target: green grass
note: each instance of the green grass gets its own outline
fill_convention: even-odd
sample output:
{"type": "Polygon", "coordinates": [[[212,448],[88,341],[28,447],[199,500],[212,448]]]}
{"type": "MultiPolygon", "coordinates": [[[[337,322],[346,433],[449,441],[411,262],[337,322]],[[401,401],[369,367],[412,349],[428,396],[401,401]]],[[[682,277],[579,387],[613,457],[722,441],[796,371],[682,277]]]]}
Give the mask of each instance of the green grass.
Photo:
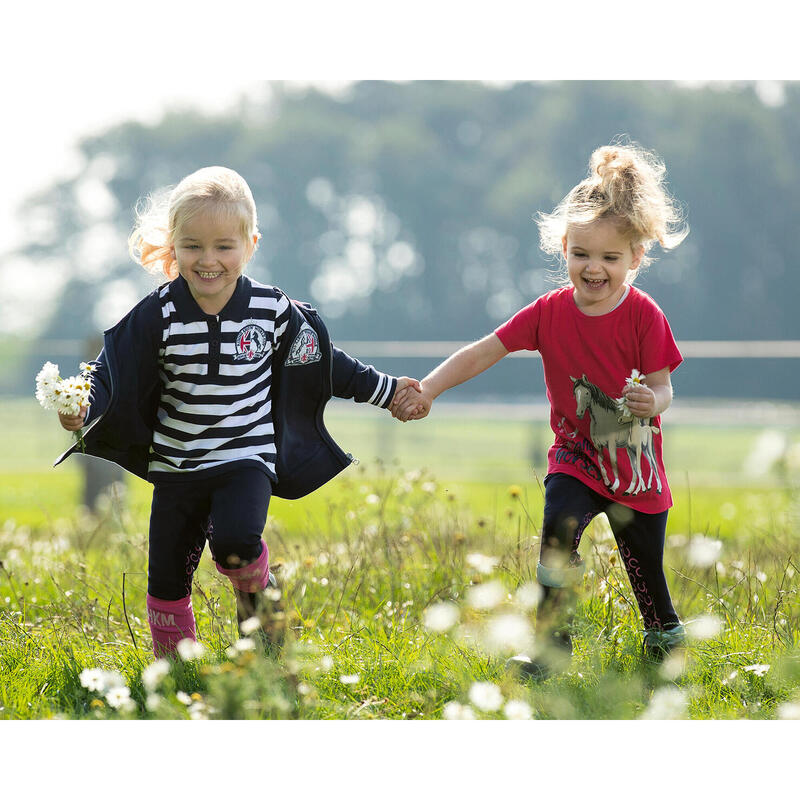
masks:
{"type": "Polygon", "coordinates": [[[703,719],[770,719],[797,713],[800,660],[797,637],[800,609],[797,595],[798,477],[790,460],[779,461],[772,472],[750,481],[743,467],[761,429],[673,429],[672,485],[676,503],[669,520],[665,566],[676,606],[684,620],[710,620],[719,630],[693,638],[684,651],[661,667],[641,659],[641,622],[606,522],[601,516],[587,529],[581,549],[589,568],[575,608],[575,654],[564,672],[539,685],[520,684],[503,669],[514,643],[497,637],[503,614],[532,627],[537,613],[517,593],[534,579],[542,505],[541,487],[528,459],[536,436],[528,422],[448,418],[389,428],[368,409],[331,414],[330,429],[362,462],[301,502],[273,500],[265,536],[282,580],[291,626],[289,640],[279,657],[228,650],[237,639],[232,592],[205,554],[196,577],[193,602],[206,655],[199,661],[175,661],[156,691],[148,692],[140,676],[152,659],[145,607],[149,484],[130,478],[125,499],[110,499],[91,515],[79,505],[82,474],[76,459],[54,470],[47,466],[69,439],[29,403],[13,408],[14,427],[0,461],[0,719],[174,718],[435,719],[456,713],[503,719],[509,701],[521,701],[535,719],[631,719],[653,714],[703,719]],[[134,701],[130,710],[112,708],[105,696],[81,685],[81,671],[97,667],[121,673],[134,701]],[[459,622],[441,634],[425,625],[427,611],[444,600],[456,604],[459,622]],[[723,542],[711,565],[699,566],[691,557],[692,538],[699,534],[723,542]],[[494,684],[502,706],[487,710],[470,693],[477,681],[494,684]],[[503,588],[498,606],[475,608],[473,590],[495,582],[503,588]],[[472,552],[496,558],[493,571],[485,575],[470,564],[472,552]]]}

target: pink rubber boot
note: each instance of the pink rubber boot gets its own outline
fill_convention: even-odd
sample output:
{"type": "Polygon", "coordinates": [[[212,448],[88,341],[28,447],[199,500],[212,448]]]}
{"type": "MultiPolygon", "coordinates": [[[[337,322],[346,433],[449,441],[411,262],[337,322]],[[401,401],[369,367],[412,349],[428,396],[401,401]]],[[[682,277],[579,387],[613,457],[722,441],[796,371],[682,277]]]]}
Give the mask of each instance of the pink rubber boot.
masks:
{"type": "Polygon", "coordinates": [[[154,656],[158,657],[175,655],[178,642],[185,637],[196,641],[196,634],[195,621],[191,601],[191,595],[174,601],[163,600],[147,594],[146,600],[149,622],[152,636],[154,656]]]}
{"type": "Polygon", "coordinates": [[[269,554],[267,544],[262,542],[263,546],[262,552],[256,561],[236,569],[228,569],[216,564],[217,571],[231,579],[237,604],[237,619],[241,630],[242,623],[249,618],[257,617],[261,623],[260,634],[261,639],[267,649],[274,650],[283,644],[286,626],[286,617],[275,577],[269,571],[269,554]],[[278,597],[267,597],[263,591],[269,586],[278,597]]]}
{"type": "Polygon", "coordinates": [[[233,569],[223,568],[220,564],[215,562],[216,568],[220,573],[228,577],[236,590],[246,593],[253,593],[261,591],[268,585],[269,577],[269,552],[266,543],[262,541],[262,552],[256,560],[242,567],[233,569]]]}

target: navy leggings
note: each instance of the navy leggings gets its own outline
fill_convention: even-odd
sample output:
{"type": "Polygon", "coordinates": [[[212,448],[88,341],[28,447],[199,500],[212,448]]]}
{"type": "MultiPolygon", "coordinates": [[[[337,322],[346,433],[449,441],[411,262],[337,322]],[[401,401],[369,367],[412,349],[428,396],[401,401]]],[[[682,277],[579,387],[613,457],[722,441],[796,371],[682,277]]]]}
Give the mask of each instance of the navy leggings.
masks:
{"type": "Polygon", "coordinates": [[[663,558],[667,512],[649,514],[631,509],[604,497],[572,476],[554,472],[545,478],[545,502],[540,561],[545,566],[580,565],[578,547],[584,530],[597,514],[606,513],[640,610],[646,629],[669,629],[680,622],[672,603],[663,568],[663,558]]]}
{"type": "Polygon", "coordinates": [[[178,600],[190,594],[193,576],[208,538],[213,559],[224,568],[235,568],[256,560],[262,552],[262,534],[266,521],[272,486],[269,476],[256,466],[238,466],[232,470],[215,476],[184,481],[156,483],[153,492],[149,535],[148,594],[163,600],[178,600]]]}

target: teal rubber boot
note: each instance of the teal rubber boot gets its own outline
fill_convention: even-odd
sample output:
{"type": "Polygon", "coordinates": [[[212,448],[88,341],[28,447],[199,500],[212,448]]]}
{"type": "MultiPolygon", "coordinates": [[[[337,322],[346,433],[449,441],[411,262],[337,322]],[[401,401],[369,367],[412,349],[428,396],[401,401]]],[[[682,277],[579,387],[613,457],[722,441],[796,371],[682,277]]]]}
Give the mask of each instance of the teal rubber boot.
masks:
{"type": "Polygon", "coordinates": [[[684,626],[679,624],[667,630],[651,629],[645,631],[643,642],[643,655],[651,661],[660,662],[673,650],[684,645],[686,640],[686,634],[684,626]]]}

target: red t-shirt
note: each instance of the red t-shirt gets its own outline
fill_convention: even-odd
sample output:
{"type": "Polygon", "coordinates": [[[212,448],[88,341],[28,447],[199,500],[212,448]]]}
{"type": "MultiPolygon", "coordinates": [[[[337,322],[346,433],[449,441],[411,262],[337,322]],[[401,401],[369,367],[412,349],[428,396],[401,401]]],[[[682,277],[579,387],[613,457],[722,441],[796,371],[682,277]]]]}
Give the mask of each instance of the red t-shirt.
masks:
{"type": "Polygon", "coordinates": [[[650,296],[632,286],[625,298],[614,310],[599,316],[589,316],[580,311],[574,301],[572,285],[546,293],[494,331],[508,351],[538,350],[541,354],[555,440],[548,453],[548,473],[569,473],[605,497],[645,513],[659,513],[673,504],[663,464],[660,416],[648,421],[633,417],[625,418],[616,403],[633,368],[645,375],[667,367],[672,371],[683,361],[665,315],[650,296]]]}

